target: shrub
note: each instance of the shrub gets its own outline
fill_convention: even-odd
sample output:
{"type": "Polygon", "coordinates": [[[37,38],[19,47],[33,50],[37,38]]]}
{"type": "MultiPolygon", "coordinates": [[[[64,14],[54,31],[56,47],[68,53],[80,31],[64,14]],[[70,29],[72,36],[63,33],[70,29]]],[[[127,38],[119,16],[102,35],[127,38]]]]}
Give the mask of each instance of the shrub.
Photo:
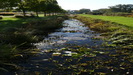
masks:
{"type": "Polygon", "coordinates": [[[23,18],[25,17],[21,14],[18,14],[14,16],[17,18],[23,18]]]}
{"type": "Polygon", "coordinates": [[[2,15],[1,17],[0,15],[0,19],[3,19],[2,15]]]}
{"type": "Polygon", "coordinates": [[[26,14],[26,16],[24,17],[28,17],[31,18],[36,16],[33,14],[26,14]]]}
{"type": "Polygon", "coordinates": [[[12,12],[0,12],[0,15],[7,16],[13,16],[15,14],[12,12]]]}
{"type": "Polygon", "coordinates": [[[112,41],[112,44],[118,45],[122,47],[122,48],[126,48],[131,49],[133,48],[133,35],[132,30],[130,30],[127,28],[119,24],[114,22],[110,22],[97,19],[88,18],[80,16],[76,16],[76,18],[83,22],[90,27],[90,29],[94,30],[98,32],[101,32],[103,36],[111,37],[107,39],[111,39],[109,40],[112,41]]]}
{"type": "Polygon", "coordinates": [[[13,32],[18,31],[18,29],[14,27],[6,27],[8,28],[4,28],[3,31],[6,32],[13,32]]]}
{"type": "Polygon", "coordinates": [[[15,45],[17,47],[23,49],[27,49],[31,47],[33,47],[31,43],[37,42],[37,40],[38,40],[35,36],[23,33],[17,32],[13,33],[9,33],[3,34],[0,35],[0,39],[1,37],[0,42],[7,44],[15,45]]]}
{"type": "MultiPolygon", "coordinates": [[[[26,14],[25,17],[30,18],[35,17],[35,15],[33,14],[26,14]]],[[[24,18],[23,14],[16,14],[15,17],[18,18],[24,18]]]]}
{"type": "Polygon", "coordinates": [[[1,55],[0,53],[0,58],[10,58],[14,55],[18,53],[18,52],[15,47],[16,46],[13,47],[12,45],[8,44],[3,44],[5,45],[0,44],[0,51],[1,55]]]}

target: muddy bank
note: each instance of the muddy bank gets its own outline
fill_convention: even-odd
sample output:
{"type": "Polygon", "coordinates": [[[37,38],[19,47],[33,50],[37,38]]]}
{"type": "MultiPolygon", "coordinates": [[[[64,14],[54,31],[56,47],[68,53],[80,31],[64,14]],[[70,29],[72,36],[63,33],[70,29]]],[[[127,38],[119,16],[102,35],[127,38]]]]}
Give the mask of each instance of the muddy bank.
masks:
{"type": "Polygon", "coordinates": [[[48,35],[50,33],[56,30],[57,29],[62,27],[62,23],[66,18],[67,20],[67,16],[53,16],[55,17],[51,17],[47,19],[38,21],[36,22],[31,22],[24,25],[23,27],[19,28],[7,28],[4,32],[0,32],[0,60],[1,60],[0,63],[0,71],[7,71],[13,69],[13,70],[19,68],[12,62],[17,60],[24,59],[22,60],[29,58],[29,56],[35,55],[33,54],[37,51],[38,51],[34,45],[32,44],[40,41],[41,41],[43,37],[48,35]],[[8,65],[11,68],[7,68],[8,65]]]}
{"type": "Polygon", "coordinates": [[[133,50],[133,32],[130,28],[129,30],[128,28],[123,26],[123,25],[112,22],[100,20],[101,19],[94,19],[86,17],[78,16],[79,15],[73,17],[81,21],[87,25],[87,27],[88,25],[90,29],[101,33],[101,36],[104,36],[106,39],[107,40],[112,42],[112,46],[120,46],[122,48],[131,50],[132,48],[133,50]]]}

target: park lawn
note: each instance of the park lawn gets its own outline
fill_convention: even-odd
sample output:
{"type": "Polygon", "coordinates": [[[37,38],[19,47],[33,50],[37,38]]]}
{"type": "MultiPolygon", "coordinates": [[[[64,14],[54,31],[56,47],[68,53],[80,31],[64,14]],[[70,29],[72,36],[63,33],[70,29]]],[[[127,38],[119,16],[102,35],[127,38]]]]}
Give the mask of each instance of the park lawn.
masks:
{"type": "Polygon", "coordinates": [[[88,17],[92,18],[99,19],[107,21],[115,22],[116,23],[121,24],[131,29],[133,29],[133,18],[129,17],[115,16],[108,16],[96,15],[92,15],[80,14],[80,16],[88,17]]]}
{"type": "Polygon", "coordinates": [[[3,18],[4,19],[0,20],[0,31],[3,31],[8,28],[19,27],[23,27],[23,25],[30,22],[34,22],[42,20],[49,18],[50,17],[44,17],[41,15],[38,16],[40,17],[28,18],[16,18],[13,16],[3,16],[3,18]]]}

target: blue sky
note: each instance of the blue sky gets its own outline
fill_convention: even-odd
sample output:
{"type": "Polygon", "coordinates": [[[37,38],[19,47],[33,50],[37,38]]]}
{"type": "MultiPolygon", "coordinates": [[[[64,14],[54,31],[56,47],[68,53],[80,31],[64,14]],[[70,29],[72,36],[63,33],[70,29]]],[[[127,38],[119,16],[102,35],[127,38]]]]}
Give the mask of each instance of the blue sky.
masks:
{"type": "Polygon", "coordinates": [[[108,8],[108,6],[113,6],[119,4],[133,4],[133,0],[57,0],[59,4],[63,9],[68,10],[78,10],[82,8],[87,8],[93,10],[99,9],[102,8],[108,8]]]}

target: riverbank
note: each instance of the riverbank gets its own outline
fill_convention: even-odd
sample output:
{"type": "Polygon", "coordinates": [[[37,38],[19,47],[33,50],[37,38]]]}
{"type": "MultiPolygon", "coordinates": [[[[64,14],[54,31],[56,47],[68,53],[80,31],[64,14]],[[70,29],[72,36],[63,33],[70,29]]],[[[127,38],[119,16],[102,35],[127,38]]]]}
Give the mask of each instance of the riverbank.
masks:
{"type": "Polygon", "coordinates": [[[84,23],[89,26],[89,28],[93,30],[101,33],[101,37],[102,36],[106,37],[106,40],[111,41],[113,46],[120,46],[122,48],[129,49],[133,49],[133,39],[132,41],[133,37],[133,32],[131,28],[130,30],[130,28],[118,23],[104,20],[99,19],[99,18],[97,19],[90,17],[86,15],[78,15],[73,18],[75,18],[83,22],[84,23]]]}
{"type": "Polygon", "coordinates": [[[2,22],[0,29],[1,27],[0,36],[0,59],[1,57],[0,66],[0,71],[8,71],[8,70],[17,68],[17,66],[13,64],[14,59],[15,61],[20,59],[24,59],[28,58],[29,53],[30,55],[34,54],[37,50],[32,43],[35,43],[41,41],[43,37],[57,29],[62,27],[62,22],[68,17],[64,16],[50,16],[52,17],[40,18],[24,18],[20,19],[16,18],[12,19],[10,18],[6,18],[2,20],[1,19],[1,24],[2,22]],[[8,66],[12,68],[8,68],[5,66],[8,66]]]}
{"type": "Polygon", "coordinates": [[[53,19],[51,18],[55,18],[58,16],[51,16],[43,17],[41,14],[40,17],[31,17],[27,18],[29,17],[21,18],[17,18],[14,16],[3,16],[3,19],[0,20],[0,32],[3,32],[9,30],[11,28],[22,28],[26,25],[28,24],[26,23],[36,22],[44,20],[53,19]]]}
{"type": "Polygon", "coordinates": [[[99,33],[95,31],[91,30],[90,29],[90,28],[80,21],[76,19],[68,19],[70,20],[65,20],[63,23],[63,28],[61,28],[51,33],[46,37],[45,36],[42,42],[36,43],[38,49],[39,48],[40,49],[40,53],[39,53],[35,56],[31,56],[28,60],[24,60],[24,63],[22,62],[17,63],[22,67],[24,67],[20,70],[15,72],[17,73],[15,74],[36,74],[36,73],[40,74],[44,74],[49,75],[47,74],[63,75],[67,74],[72,75],[72,74],[85,75],[90,75],[88,74],[95,75],[99,75],[103,74],[104,75],[108,74],[110,75],[119,74],[117,75],[126,74],[132,74],[133,72],[133,64],[132,66],[133,60],[133,54],[132,50],[126,49],[122,49],[121,47],[117,46],[108,46],[108,44],[104,45],[106,42],[107,41],[100,39],[95,38],[100,36],[99,35],[103,32],[99,33]]]}
{"type": "Polygon", "coordinates": [[[114,22],[115,23],[120,24],[132,30],[133,30],[133,18],[132,17],[128,17],[118,16],[109,16],[95,15],[90,15],[80,14],[80,16],[88,17],[96,19],[100,19],[106,21],[114,22]]]}
{"type": "MultiPolygon", "coordinates": [[[[36,44],[37,49],[39,49],[37,53],[36,54],[31,53],[32,50],[27,50],[30,52],[26,52],[20,55],[15,55],[18,57],[14,59],[16,60],[12,60],[9,62],[14,62],[18,65],[14,65],[10,64],[8,66],[3,65],[7,68],[11,67],[10,65],[14,66],[15,67],[20,70],[7,70],[10,72],[3,73],[3,75],[14,74],[12,75],[17,74],[19,75],[24,74],[47,74],[45,75],[51,74],[62,75],[66,74],[73,75],[71,74],[85,75],[89,75],[89,74],[93,75],[97,74],[98,75],[104,74],[104,75],[108,74],[110,75],[119,74],[117,75],[124,74],[132,74],[133,72],[133,55],[132,57],[133,53],[132,50],[122,48],[118,45],[119,46],[112,46],[105,43],[109,43],[110,45],[110,42],[106,42],[105,40],[99,38],[102,33],[102,38],[104,33],[104,37],[108,37],[109,39],[109,34],[105,33],[106,31],[103,32],[101,27],[101,32],[99,32],[96,30],[94,31],[82,22],[76,19],[71,19],[67,20],[64,20],[62,24],[63,27],[58,29],[53,32],[48,34],[48,36],[44,36],[43,40],[39,42],[34,44],[35,46],[36,44]],[[26,57],[27,54],[25,53],[32,54],[27,56],[26,57]],[[19,61],[18,59],[19,57],[19,61]]],[[[34,50],[33,52],[37,51],[38,50],[34,50]]],[[[95,23],[94,19],[90,21],[94,21],[95,23]]],[[[99,20],[97,21],[98,23],[99,21],[99,20]]]]}

